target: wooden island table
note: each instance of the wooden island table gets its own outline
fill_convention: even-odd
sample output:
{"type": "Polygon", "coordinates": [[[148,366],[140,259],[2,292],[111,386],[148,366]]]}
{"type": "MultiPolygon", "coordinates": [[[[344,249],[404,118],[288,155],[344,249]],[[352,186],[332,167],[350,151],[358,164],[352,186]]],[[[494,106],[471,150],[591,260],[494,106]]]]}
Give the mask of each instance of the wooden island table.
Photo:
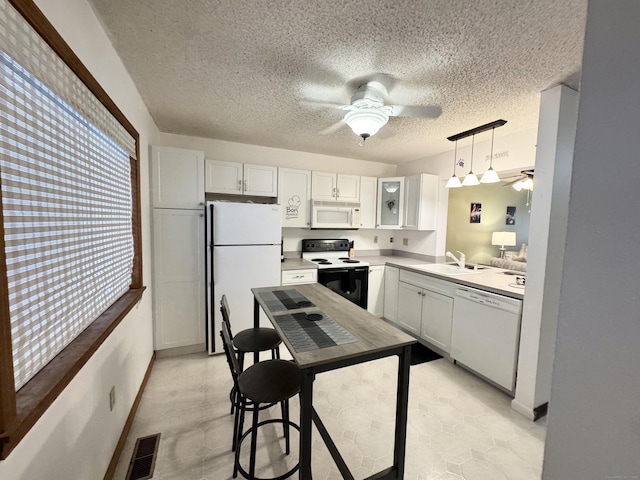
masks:
{"type": "Polygon", "coordinates": [[[279,334],[301,371],[302,381],[300,396],[300,447],[299,451],[300,479],[311,480],[312,421],[316,426],[343,477],[350,480],[354,479],[331,437],[313,406],[313,384],[316,374],[391,356],[399,356],[398,366],[393,465],[371,476],[366,480],[403,479],[404,471],[411,346],[416,340],[383,320],[371,314],[322,285],[315,284],[253,288],[254,302],[254,325],[259,326],[260,310],[263,310],[279,334]]]}

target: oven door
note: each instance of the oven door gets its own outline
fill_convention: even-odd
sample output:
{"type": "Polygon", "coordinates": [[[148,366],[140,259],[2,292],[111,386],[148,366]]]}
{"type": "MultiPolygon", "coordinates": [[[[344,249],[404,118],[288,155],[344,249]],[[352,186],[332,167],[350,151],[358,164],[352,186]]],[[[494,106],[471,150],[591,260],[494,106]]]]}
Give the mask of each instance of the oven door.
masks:
{"type": "Polygon", "coordinates": [[[349,300],[365,309],[367,308],[368,280],[368,267],[358,267],[354,268],[340,268],[322,269],[318,270],[318,282],[349,300]]]}

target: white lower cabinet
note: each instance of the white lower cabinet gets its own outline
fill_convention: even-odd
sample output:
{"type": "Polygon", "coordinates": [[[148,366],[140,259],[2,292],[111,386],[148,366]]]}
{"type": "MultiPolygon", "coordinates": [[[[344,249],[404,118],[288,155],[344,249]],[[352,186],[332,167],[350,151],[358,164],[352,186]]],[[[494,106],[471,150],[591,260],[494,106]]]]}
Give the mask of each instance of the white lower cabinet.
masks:
{"type": "Polygon", "coordinates": [[[205,296],[204,251],[205,247],[204,236],[204,210],[154,209],[153,216],[153,236],[154,294],[153,298],[155,335],[154,343],[155,350],[201,345],[204,351],[205,337],[205,296]]]}
{"type": "Polygon", "coordinates": [[[423,292],[421,288],[415,286],[401,281],[398,287],[398,308],[397,323],[406,330],[416,336],[420,336],[420,331],[422,319],[423,303],[423,292]]]}
{"type": "Polygon", "coordinates": [[[399,268],[390,266],[385,266],[384,281],[384,304],[383,308],[384,318],[393,322],[397,322],[398,312],[398,297],[399,275],[399,268]]]}
{"type": "Polygon", "coordinates": [[[398,324],[410,332],[446,353],[450,353],[452,323],[453,317],[453,299],[456,286],[454,283],[439,280],[429,276],[403,270],[399,274],[398,317],[398,324]]]}
{"type": "Polygon", "coordinates": [[[369,269],[368,288],[367,307],[367,311],[377,316],[382,316],[384,308],[384,272],[385,266],[370,266],[369,269]]]}
{"type": "Polygon", "coordinates": [[[317,269],[313,269],[309,269],[287,270],[282,271],[281,278],[281,285],[293,285],[300,284],[317,283],[317,269]]]}

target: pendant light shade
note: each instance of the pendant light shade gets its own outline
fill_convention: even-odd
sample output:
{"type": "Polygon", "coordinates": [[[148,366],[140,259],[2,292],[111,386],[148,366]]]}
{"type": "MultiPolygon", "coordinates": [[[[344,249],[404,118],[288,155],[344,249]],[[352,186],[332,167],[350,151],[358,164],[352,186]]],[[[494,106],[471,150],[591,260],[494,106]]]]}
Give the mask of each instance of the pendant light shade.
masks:
{"type": "Polygon", "coordinates": [[[457,140],[456,140],[454,152],[454,156],[453,173],[452,175],[445,186],[445,188],[458,188],[462,186],[462,184],[460,180],[456,175],[455,173],[455,169],[457,161],[457,140]]]}
{"type": "Polygon", "coordinates": [[[492,128],[492,135],[490,155],[490,166],[488,170],[484,173],[480,181],[482,183],[496,183],[500,181],[500,179],[497,173],[492,166],[493,152],[493,148],[494,136],[495,128],[492,128]]]}
{"type": "Polygon", "coordinates": [[[462,183],[463,186],[472,186],[479,185],[479,181],[477,177],[473,172],[473,168],[474,146],[474,140],[475,136],[473,134],[472,139],[471,163],[469,174],[467,174],[462,183]]]}

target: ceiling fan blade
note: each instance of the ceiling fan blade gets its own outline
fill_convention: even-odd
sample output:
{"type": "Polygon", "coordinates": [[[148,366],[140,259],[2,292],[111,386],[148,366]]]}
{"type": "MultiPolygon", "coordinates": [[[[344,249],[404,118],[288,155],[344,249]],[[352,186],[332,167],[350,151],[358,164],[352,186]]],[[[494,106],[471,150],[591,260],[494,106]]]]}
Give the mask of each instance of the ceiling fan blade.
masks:
{"type": "Polygon", "coordinates": [[[339,103],[332,102],[320,101],[308,99],[300,100],[300,104],[318,108],[331,108],[341,110],[350,110],[353,108],[351,105],[347,105],[339,103]]]}
{"type": "Polygon", "coordinates": [[[333,133],[339,130],[342,126],[346,125],[346,124],[343,118],[337,122],[324,129],[319,132],[320,135],[328,135],[333,133]]]}
{"type": "Polygon", "coordinates": [[[410,106],[392,105],[393,111],[391,116],[405,117],[418,118],[428,118],[432,119],[440,116],[442,112],[441,108],[437,106],[410,106]]]}

